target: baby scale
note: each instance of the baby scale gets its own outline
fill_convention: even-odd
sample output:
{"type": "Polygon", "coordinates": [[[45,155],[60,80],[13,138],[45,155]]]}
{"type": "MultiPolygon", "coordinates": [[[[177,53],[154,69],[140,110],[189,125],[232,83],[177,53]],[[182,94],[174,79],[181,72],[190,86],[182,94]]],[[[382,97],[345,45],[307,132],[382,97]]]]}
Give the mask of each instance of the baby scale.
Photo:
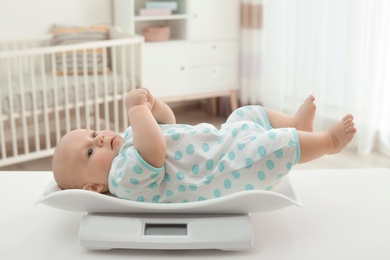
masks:
{"type": "Polygon", "coordinates": [[[88,249],[105,250],[117,248],[124,249],[209,249],[232,250],[244,250],[253,246],[253,229],[249,213],[264,212],[275,210],[293,205],[302,206],[289,178],[286,175],[281,182],[272,191],[256,190],[244,191],[210,200],[196,202],[171,204],[162,204],[128,201],[111,196],[84,190],[61,190],[54,180],[50,182],[37,202],[49,206],[69,211],[88,212],[81,220],[79,231],[80,244],[88,249]]]}

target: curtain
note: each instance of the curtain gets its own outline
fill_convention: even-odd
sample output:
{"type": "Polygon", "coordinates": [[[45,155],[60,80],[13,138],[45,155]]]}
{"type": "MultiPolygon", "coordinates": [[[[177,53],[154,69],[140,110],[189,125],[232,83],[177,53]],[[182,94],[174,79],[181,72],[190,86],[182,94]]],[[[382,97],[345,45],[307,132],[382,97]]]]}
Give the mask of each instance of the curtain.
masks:
{"type": "MultiPolygon", "coordinates": [[[[367,154],[376,149],[390,156],[390,1],[384,0],[267,0],[260,1],[250,0],[242,0],[242,11],[241,34],[242,38],[241,55],[241,89],[240,98],[242,103],[261,103],[265,106],[289,113],[293,113],[303,100],[310,94],[316,95],[317,113],[315,123],[317,130],[327,127],[347,113],[353,113],[358,131],[353,143],[360,154],[367,154]],[[263,22],[261,27],[253,26],[253,15],[248,17],[248,6],[262,5],[263,9],[263,22]],[[252,21],[248,27],[246,20],[252,21]]],[[[252,7],[251,15],[255,12],[252,7]]]]}
{"type": "Polygon", "coordinates": [[[258,91],[259,83],[262,77],[262,55],[262,36],[263,14],[263,9],[262,0],[241,0],[240,17],[240,40],[241,38],[240,47],[240,74],[241,78],[240,83],[240,100],[241,104],[259,104],[261,99],[260,92],[258,91]]]}

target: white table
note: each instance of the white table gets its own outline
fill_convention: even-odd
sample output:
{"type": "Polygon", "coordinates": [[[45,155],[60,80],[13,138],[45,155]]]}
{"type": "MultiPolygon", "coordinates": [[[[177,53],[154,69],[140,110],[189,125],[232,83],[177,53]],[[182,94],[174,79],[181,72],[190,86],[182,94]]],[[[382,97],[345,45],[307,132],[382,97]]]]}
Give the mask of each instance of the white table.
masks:
{"type": "Polygon", "coordinates": [[[390,259],[390,169],[350,169],[348,170],[293,170],[290,176],[294,186],[304,206],[303,208],[291,207],[277,211],[260,214],[251,214],[254,228],[255,240],[254,247],[248,250],[231,252],[215,250],[188,251],[132,250],[90,251],[79,246],[78,235],[79,223],[83,213],[68,212],[41,205],[33,206],[35,202],[51,178],[51,172],[0,172],[0,259],[109,259],[170,259],[212,259],[325,259],[390,259]]]}

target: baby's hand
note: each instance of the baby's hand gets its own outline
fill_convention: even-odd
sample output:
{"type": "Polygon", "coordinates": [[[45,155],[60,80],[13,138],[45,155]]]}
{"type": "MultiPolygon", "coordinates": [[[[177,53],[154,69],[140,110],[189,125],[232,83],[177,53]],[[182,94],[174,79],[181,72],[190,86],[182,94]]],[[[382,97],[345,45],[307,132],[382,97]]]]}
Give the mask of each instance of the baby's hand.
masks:
{"type": "Polygon", "coordinates": [[[147,105],[149,109],[153,109],[152,108],[151,100],[152,101],[154,105],[154,99],[150,94],[148,90],[144,88],[140,88],[142,89],[133,89],[129,91],[124,100],[125,104],[125,107],[127,111],[131,108],[135,106],[142,105],[147,105]]]}

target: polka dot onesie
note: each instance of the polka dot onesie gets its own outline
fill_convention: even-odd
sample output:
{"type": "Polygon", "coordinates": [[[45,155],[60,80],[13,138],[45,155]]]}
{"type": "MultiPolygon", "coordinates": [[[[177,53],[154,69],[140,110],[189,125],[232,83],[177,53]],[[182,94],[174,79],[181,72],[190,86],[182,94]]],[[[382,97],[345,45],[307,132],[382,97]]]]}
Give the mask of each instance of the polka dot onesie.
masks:
{"type": "Polygon", "coordinates": [[[282,177],[300,160],[300,150],[298,136],[295,128],[272,129],[263,107],[257,106],[246,106],[236,109],[218,131],[213,125],[205,123],[193,126],[189,125],[172,124],[160,125],[167,144],[167,151],[165,163],[162,168],[155,168],[143,160],[133,145],[133,139],[131,126],[127,129],[124,137],[125,141],[117,157],[113,161],[109,176],[109,189],[112,194],[120,198],[142,202],[165,203],[182,203],[212,199],[236,192],[255,189],[260,190],[269,190],[279,183],[282,177]]]}

